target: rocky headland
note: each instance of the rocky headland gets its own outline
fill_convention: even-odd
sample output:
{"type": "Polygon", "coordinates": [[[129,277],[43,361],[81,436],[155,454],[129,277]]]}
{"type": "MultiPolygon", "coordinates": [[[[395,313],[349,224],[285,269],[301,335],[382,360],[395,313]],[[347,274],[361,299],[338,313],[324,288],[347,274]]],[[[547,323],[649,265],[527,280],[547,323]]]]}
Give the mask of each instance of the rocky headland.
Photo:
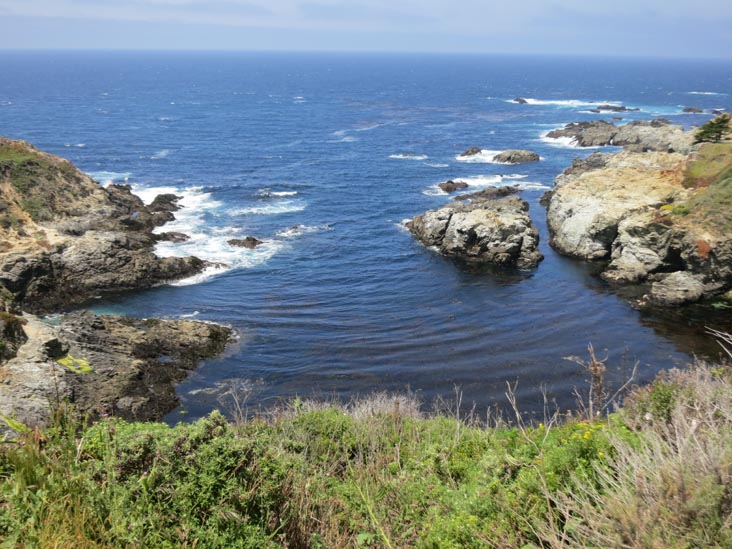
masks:
{"type": "Polygon", "coordinates": [[[126,185],[109,185],[106,189],[64,159],[42,152],[26,142],[0,138],[0,359],[0,415],[33,424],[45,420],[54,402],[70,401],[80,413],[106,412],[136,419],[158,419],[175,406],[174,383],[200,359],[219,353],[232,333],[228,328],[196,322],[128,319],[77,313],[61,316],[54,325],[33,314],[63,311],[106,293],[146,288],[199,273],[209,264],[195,257],[158,258],[153,251],[157,240],[183,241],[188,237],[181,233],[153,234],[153,229],[173,220],[178,207],[176,195],[160,195],[147,207],[126,185]]]}
{"type": "Polygon", "coordinates": [[[417,216],[407,223],[408,230],[427,246],[434,247],[443,255],[474,264],[490,264],[508,267],[533,268],[544,258],[538,251],[539,235],[528,214],[528,203],[516,196],[504,196],[516,192],[515,187],[508,190],[491,189],[470,195],[463,195],[461,202],[454,202],[446,206],[417,216]]]}
{"type": "Polygon", "coordinates": [[[667,119],[655,119],[648,121],[636,121],[618,126],[613,123],[602,120],[569,123],[562,128],[547,132],[546,137],[552,139],[565,139],[578,147],[620,146],[628,150],[639,152],[657,151],[662,152],[676,152],[682,154],[687,154],[691,152],[694,139],[692,132],[685,131],[683,127],[671,124],[667,119]]]}
{"type": "Polygon", "coordinates": [[[646,292],[637,303],[641,305],[682,305],[729,292],[732,287],[732,199],[730,172],[732,165],[732,143],[711,143],[702,145],[690,155],[665,152],[633,152],[628,150],[615,154],[596,153],[584,160],[576,160],[572,166],[556,178],[555,187],[548,195],[547,221],[551,236],[550,244],[560,253],[581,259],[605,261],[602,278],[614,284],[637,285],[646,292]]]}

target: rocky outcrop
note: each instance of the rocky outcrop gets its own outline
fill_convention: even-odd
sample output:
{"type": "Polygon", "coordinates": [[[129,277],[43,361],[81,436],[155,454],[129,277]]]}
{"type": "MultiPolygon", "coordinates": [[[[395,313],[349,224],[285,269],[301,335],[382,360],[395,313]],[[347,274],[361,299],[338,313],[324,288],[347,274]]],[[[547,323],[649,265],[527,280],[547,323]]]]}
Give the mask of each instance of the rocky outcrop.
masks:
{"type": "Polygon", "coordinates": [[[253,249],[262,244],[264,242],[252,236],[248,236],[242,239],[231,239],[226,242],[231,246],[242,247],[248,249],[253,249]]]}
{"type": "MultiPolygon", "coordinates": [[[[174,388],[200,360],[216,355],[224,349],[232,334],[230,328],[201,322],[127,318],[115,316],[98,316],[88,312],[66,314],[58,324],[49,324],[32,315],[23,316],[27,341],[19,347],[17,355],[0,367],[0,415],[10,417],[28,426],[45,424],[52,409],[64,402],[69,402],[80,416],[88,415],[93,419],[103,414],[110,414],[130,420],[159,420],[179,403],[174,388]]],[[[0,420],[0,437],[12,434],[0,420]]]]}
{"type": "Polygon", "coordinates": [[[549,198],[547,219],[551,237],[550,244],[561,253],[583,259],[606,260],[601,277],[614,284],[641,284],[647,292],[639,304],[679,305],[726,292],[732,287],[732,234],[711,229],[704,222],[704,215],[686,217],[687,208],[682,206],[700,190],[691,188],[685,180],[686,157],[678,154],[660,153],[634,153],[626,151],[614,155],[596,154],[583,161],[577,161],[556,179],[556,185],[549,198]]]}
{"type": "Polygon", "coordinates": [[[462,152],[459,156],[462,157],[468,157],[475,156],[482,153],[482,149],[480,147],[474,146],[462,152]]]}
{"type": "Polygon", "coordinates": [[[636,152],[656,151],[663,152],[678,152],[682,154],[688,154],[691,150],[693,143],[693,132],[686,132],[681,126],[671,125],[667,120],[660,119],[648,121],[636,121],[620,126],[602,120],[596,121],[571,123],[562,128],[547,133],[547,137],[553,139],[570,139],[579,147],[620,146],[636,152]]]}
{"type": "Polygon", "coordinates": [[[664,177],[662,173],[680,169],[686,159],[682,155],[663,153],[653,153],[645,154],[625,152],[596,158],[593,162],[602,163],[601,169],[588,169],[577,166],[557,177],[547,212],[547,220],[551,235],[551,245],[561,253],[585,259],[601,259],[609,257],[612,245],[617,236],[619,223],[630,214],[644,210],[654,210],[664,204],[670,203],[683,190],[677,177],[664,177]]]}
{"type": "Polygon", "coordinates": [[[516,97],[511,101],[517,104],[528,104],[528,100],[522,97],[516,97]]]}
{"type": "Polygon", "coordinates": [[[538,251],[539,236],[528,215],[528,203],[513,195],[499,200],[475,198],[468,203],[452,204],[417,216],[406,225],[410,231],[427,246],[434,246],[445,256],[454,257],[470,263],[482,263],[521,268],[533,268],[544,258],[538,251]]]}
{"type": "Polygon", "coordinates": [[[513,164],[535,162],[540,160],[540,156],[533,151],[513,149],[515,150],[506,150],[494,156],[493,161],[501,163],[513,164]]]}
{"type": "Polygon", "coordinates": [[[449,180],[439,184],[438,187],[443,191],[447,193],[451,193],[468,187],[468,184],[462,181],[449,180]]]}
{"type": "Polygon", "coordinates": [[[608,112],[617,113],[636,112],[641,110],[638,108],[634,108],[621,105],[607,104],[602,104],[589,110],[594,113],[608,112]]]}
{"type": "Polygon", "coordinates": [[[82,303],[92,297],[105,292],[143,288],[199,273],[207,264],[195,257],[181,258],[158,258],[152,250],[158,237],[151,230],[175,218],[173,212],[179,208],[176,195],[160,195],[148,207],[125,185],[114,185],[104,188],[69,162],[38,150],[28,143],[0,138],[0,228],[0,285],[11,291],[22,309],[38,312],[55,310],[82,303]]]}
{"type": "Polygon", "coordinates": [[[704,112],[702,108],[698,107],[685,107],[683,110],[684,114],[685,113],[699,114],[704,112]]]}

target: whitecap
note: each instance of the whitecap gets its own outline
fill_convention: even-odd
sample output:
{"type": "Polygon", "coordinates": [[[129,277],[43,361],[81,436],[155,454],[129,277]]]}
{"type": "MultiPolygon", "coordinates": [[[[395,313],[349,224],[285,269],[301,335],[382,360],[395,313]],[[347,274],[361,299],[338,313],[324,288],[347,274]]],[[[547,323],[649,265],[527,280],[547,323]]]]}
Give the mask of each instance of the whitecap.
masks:
{"type": "Polygon", "coordinates": [[[306,204],[302,201],[298,200],[279,200],[266,203],[266,204],[230,210],[228,214],[233,216],[238,215],[272,215],[296,212],[304,210],[306,208],[306,204]]]}
{"type": "Polygon", "coordinates": [[[166,158],[170,155],[171,151],[168,149],[164,149],[157,152],[150,157],[151,160],[157,160],[166,158]]]}
{"type": "MultiPolygon", "coordinates": [[[[526,104],[531,105],[556,106],[569,108],[590,107],[600,105],[613,105],[618,106],[622,105],[622,102],[616,101],[591,101],[574,99],[568,100],[546,100],[531,98],[525,98],[526,104]]],[[[510,100],[504,100],[509,103],[516,103],[518,102],[512,99],[510,100]]]]}
{"type": "Polygon", "coordinates": [[[425,162],[424,165],[429,167],[436,168],[445,168],[449,167],[449,164],[439,163],[433,163],[425,162]]]}
{"type": "Polygon", "coordinates": [[[352,143],[358,141],[358,138],[353,136],[348,136],[346,135],[340,139],[334,140],[330,140],[327,142],[332,143],[352,143]]]}
{"type": "Polygon", "coordinates": [[[0,101],[0,106],[9,106],[13,105],[12,101],[7,101],[3,100],[5,101],[0,101]]]}
{"type": "Polygon", "coordinates": [[[389,158],[393,159],[414,160],[420,161],[430,158],[426,155],[420,155],[406,154],[401,153],[389,155],[389,158]]]}
{"type": "Polygon", "coordinates": [[[702,91],[689,91],[691,92],[686,92],[687,94],[692,95],[700,95],[719,96],[723,95],[725,96],[730,94],[718,92],[702,91]]]}
{"type": "Polygon", "coordinates": [[[579,146],[576,139],[572,137],[556,137],[558,138],[548,137],[549,130],[548,132],[543,132],[540,136],[540,141],[541,141],[551,146],[557,147],[568,148],[575,148],[573,149],[584,148],[579,146]]]}
{"type": "Polygon", "coordinates": [[[179,318],[192,318],[198,316],[200,313],[200,311],[196,310],[191,313],[179,315],[179,318]]]}
{"type": "Polygon", "coordinates": [[[77,148],[85,148],[86,146],[86,144],[84,143],[78,143],[74,145],[77,148]]]}
{"type": "Polygon", "coordinates": [[[127,172],[99,171],[87,172],[87,174],[93,179],[99,182],[102,186],[106,187],[113,183],[126,183],[131,176],[131,173],[127,172]]]}
{"type": "Polygon", "coordinates": [[[171,117],[169,117],[162,116],[157,118],[157,120],[161,122],[171,122],[176,120],[175,118],[171,117]]]}
{"type": "Polygon", "coordinates": [[[301,236],[305,234],[323,231],[329,231],[333,230],[332,225],[328,224],[317,226],[310,226],[302,224],[292,226],[277,233],[276,236],[280,238],[291,238],[301,236]]]}

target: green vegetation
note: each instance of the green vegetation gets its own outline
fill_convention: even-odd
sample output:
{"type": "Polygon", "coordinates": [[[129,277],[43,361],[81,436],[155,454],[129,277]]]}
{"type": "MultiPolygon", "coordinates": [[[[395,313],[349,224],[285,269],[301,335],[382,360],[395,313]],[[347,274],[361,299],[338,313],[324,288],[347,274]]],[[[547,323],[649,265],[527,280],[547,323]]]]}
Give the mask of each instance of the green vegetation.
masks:
{"type": "Polygon", "coordinates": [[[11,547],[430,547],[729,547],[732,543],[732,377],[728,367],[699,364],[688,370],[667,372],[649,387],[634,390],[620,412],[591,420],[552,417],[537,425],[480,425],[454,411],[423,418],[413,398],[381,394],[343,406],[296,400],[277,412],[232,424],[216,412],[197,422],[172,427],[107,419],[84,429],[59,413],[49,429],[25,432],[0,455],[0,538],[11,547]]]}
{"type": "Polygon", "coordinates": [[[684,180],[684,186],[698,190],[686,203],[672,206],[675,214],[678,208],[683,208],[683,215],[690,215],[694,220],[703,224],[708,228],[722,232],[729,232],[732,228],[732,143],[711,143],[702,145],[692,161],[688,165],[684,180]]]}
{"type": "Polygon", "coordinates": [[[730,127],[730,122],[732,118],[730,114],[725,113],[718,116],[701,126],[695,135],[695,143],[709,142],[716,143],[720,141],[728,135],[732,130],[730,127]]]}

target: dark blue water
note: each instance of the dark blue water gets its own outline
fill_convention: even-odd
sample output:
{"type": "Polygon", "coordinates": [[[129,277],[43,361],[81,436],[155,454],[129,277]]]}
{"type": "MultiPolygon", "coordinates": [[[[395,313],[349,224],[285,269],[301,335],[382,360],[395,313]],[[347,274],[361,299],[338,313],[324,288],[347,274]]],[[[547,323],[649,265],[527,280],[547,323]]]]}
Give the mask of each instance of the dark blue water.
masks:
{"type": "Polygon", "coordinates": [[[541,409],[541,386],[562,407],[573,406],[572,389],[583,384],[583,372],[568,356],[583,356],[590,341],[607,361],[610,378],[618,384],[638,362],[640,382],[649,380],[659,369],[687,362],[692,354],[715,355],[714,342],[704,335],[704,324],[725,328],[729,319],[704,309],[640,314],[592,274],[592,267],[557,255],[548,246],[544,212],[537,200],[574,157],[591,153],[542,141],[542,133],[569,122],[599,117],[586,112],[593,103],[615,101],[643,109],[625,119],[664,117],[688,126],[709,120],[709,116],[681,114],[683,106],[732,107],[732,63],[460,56],[254,54],[2,53],[0,58],[0,134],[31,141],[39,147],[68,158],[101,181],[130,182],[147,200],[164,189],[182,194],[186,207],[170,229],[192,234],[190,243],[160,247],[160,254],[195,255],[229,265],[196,280],[93,303],[98,312],[218,321],[237,327],[242,338],[226,357],[208,362],[179,387],[185,408],[193,418],[219,405],[222,394],[232,387],[250,387],[252,405],[275,403],[280,397],[322,395],[343,398],[375,390],[418,391],[427,402],[437,396],[451,397],[455,385],[481,410],[505,402],[506,382],[518,382],[519,403],[528,411],[541,409]],[[541,234],[545,262],[531,272],[471,273],[421,247],[401,226],[403,220],[448,201],[434,190],[435,183],[461,177],[475,186],[519,184],[541,234]],[[542,162],[523,166],[457,162],[455,156],[474,144],[486,149],[529,148],[541,153],[542,162]],[[266,242],[254,251],[229,246],[226,240],[247,235],[266,242]],[[534,99],[529,106],[510,103],[516,95],[534,99]]]}

